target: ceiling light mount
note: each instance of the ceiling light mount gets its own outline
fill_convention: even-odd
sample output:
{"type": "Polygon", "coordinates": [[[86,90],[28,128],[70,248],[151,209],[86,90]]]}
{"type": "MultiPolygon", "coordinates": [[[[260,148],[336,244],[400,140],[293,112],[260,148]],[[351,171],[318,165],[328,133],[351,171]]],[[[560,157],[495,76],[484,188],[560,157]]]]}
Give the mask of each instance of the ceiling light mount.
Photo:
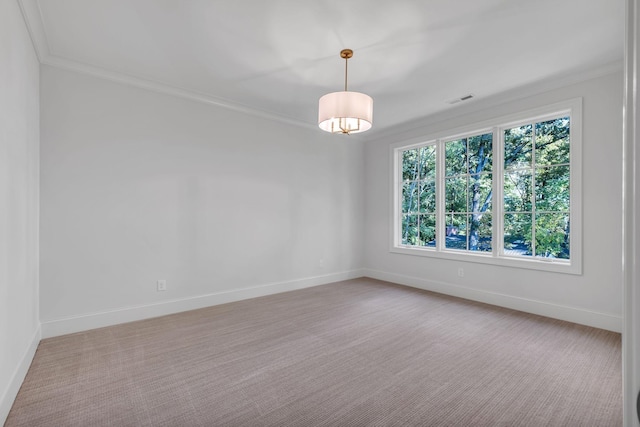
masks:
{"type": "Polygon", "coordinates": [[[340,53],[340,57],[344,59],[348,59],[352,58],[353,54],[353,50],[349,49],[343,49],[340,53]]]}
{"type": "Polygon", "coordinates": [[[345,76],[344,91],[329,93],[320,98],[319,103],[319,126],[322,130],[333,133],[347,134],[363,132],[370,129],[372,125],[373,99],[368,95],[361,93],[348,91],[348,59],[352,58],[354,52],[350,49],[343,49],[340,53],[340,57],[345,60],[345,76]]]}

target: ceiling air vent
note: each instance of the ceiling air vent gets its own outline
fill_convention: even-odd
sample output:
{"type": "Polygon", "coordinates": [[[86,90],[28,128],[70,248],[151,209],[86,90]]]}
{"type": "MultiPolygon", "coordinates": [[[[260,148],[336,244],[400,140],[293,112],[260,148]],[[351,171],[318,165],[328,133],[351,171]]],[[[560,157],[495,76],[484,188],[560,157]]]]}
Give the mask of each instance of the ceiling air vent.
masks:
{"type": "Polygon", "coordinates": [[[473,94],[469,94],[449,101],[447,102],[450,104],[455,104],[460,102],[469,100],[475,97],[474,96],[473,94]]]}

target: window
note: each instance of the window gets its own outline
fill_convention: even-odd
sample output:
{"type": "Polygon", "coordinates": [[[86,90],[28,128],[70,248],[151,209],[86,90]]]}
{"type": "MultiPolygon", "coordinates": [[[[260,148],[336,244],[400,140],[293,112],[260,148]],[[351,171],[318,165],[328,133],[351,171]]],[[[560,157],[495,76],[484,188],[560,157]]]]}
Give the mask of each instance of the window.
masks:
{"type": "Polygon", "coordinates": [[[412,246],[435,246],[436,213],[435,208],[436,195],[435,191],[436,154],[435,146],[429,145],[422,147],[403,151],[402,172],[402,244],[412,246]]]}
{"type": "Polygon", "coordinates": [[[475,129],[449,132],[412,145],[397,145],[393,147],[394,171],[392,251],[396,252],[579,274],[581,270],[581,214],[580,203],[581,99],[477,125],[475,129]]]}
{"type": "Polygon", "coordinates": [[[444,142],[445,158],[445,176],[444,180],[445,194],[444,202],[445,210],[445,248],[450,249],[457,249],[475,251],[492,251],[491,203],[492,195],[492,147],[493,133],[485,133],[464,138],[444,142]]]}
{"type": "Polygon", "coordinates": [[[522,125],[504,130],[504,243],[505,253],[518,256],[532,256],[570,259],[569,237],[570,231],[570,116],[565,116],[550,120],[522,125]]]}

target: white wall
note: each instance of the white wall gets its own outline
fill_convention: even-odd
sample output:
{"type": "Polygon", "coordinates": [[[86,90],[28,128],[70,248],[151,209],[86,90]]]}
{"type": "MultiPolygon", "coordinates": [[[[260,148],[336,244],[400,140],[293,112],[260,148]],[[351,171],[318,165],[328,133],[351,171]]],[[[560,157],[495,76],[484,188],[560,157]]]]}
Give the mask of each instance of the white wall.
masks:
{"type": "Polygon", "coordinates": [[[40,327],[38,315],[38,165],[39,123],[39,64],[16,2],[12,0],[0,0],[0,7],[0,424],[3,424],[28,368],[39,340],[40,327]]]}
{"type": "Polygon", "coordinates": [[[621,186],[622,132],[622,72],[614,72],[606,75],[516,100],[512,94],[505,95],[510,101],[500,104],[494,100],[469,105],[463,114],[453,117],[430,117],[429,123],[394,137],[384,137],[366,143],[365,184],[365,272],[370,276],[568,320],[617,331],[621,331],[622,296],[621,246],[622,192],[621,186]],[[390,178],[390,144],[419,136],[450,129],[570,99],[583,96],[583,274],[578,276],[473,263],[469,263],[400,254],[389,252],[390,178]],[[465,278],[457,277],[458,267],[465,268],[465,278]]]}
{"type": "Polygon", "coordinates": [[[41,75],[41,177],[41,314],[44,336],[48,336],[206,305],[362,275],[363,144],[352,138],[339,138],[311,129],[282,124],[185,99],[178,98],[43,65],[41,75]],[[168,291],[156,292],[157,279],[167,279],[168,291]]]}

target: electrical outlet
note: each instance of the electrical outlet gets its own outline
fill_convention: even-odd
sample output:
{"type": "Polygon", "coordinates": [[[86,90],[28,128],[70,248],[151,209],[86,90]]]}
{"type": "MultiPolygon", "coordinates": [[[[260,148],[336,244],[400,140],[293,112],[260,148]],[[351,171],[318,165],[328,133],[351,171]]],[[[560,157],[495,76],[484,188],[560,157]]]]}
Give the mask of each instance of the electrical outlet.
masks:
{"type": "Polygon", "coordinates": [[[324,267],[324,259],[322,258],[320,258],[318,264],[318,265],[322,270],[324,267]]]}
{"type": "Polygon", "coordinates": [[[167,289],[167,281],[165,280],[158,280],[157,283],[157,291],[166,291],[167,289]]]}
{"type": "Polygon", "coordinates": [[[463,268],[459,268],[458,271],[458,276],[460,277],[464,277],[464,270],[463,268]]]}

